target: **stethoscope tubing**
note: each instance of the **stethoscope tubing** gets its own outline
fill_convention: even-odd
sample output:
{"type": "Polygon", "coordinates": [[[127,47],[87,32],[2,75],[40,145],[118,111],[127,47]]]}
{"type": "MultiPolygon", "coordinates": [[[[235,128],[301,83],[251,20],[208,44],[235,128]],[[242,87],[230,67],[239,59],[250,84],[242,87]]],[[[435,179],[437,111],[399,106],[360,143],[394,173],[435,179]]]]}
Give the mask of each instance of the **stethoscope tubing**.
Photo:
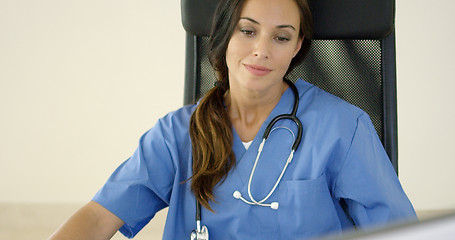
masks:
{"type": "Polygon", "coordinates": [[[301,122],[297,117],[296,114],[298,109],[299,103],[299,98],[298,91],[295,85],[290,81],[286,79],[284,81],[288,84],[292,91],[294,95],[294,105],[291,113],[289,114],[283,114],[279,115],[272,119],[268,126],[266,128],[262,138],[267,140],[270,134],[273,127],[277,122],[281,120],[288,119],[292,120],[297,126],[298,128],[298,132],[297,137],[294,142],[291,149],[295,151],[296,151],[301,141],[302,136],[303,132],[303,126],[301,122]]]}
{"type": "MultiPolygon", "coordinates": [[[[291,114],[282,114],[275,117],[271,121],[267,126],[263,135],[261,143],[259,147],[258,152],[252,171],[250,175],[248,186],[248,194],[251,201],[244,199],[241,195],[239,191],[234,191],[234,197],[240,199],[244,202],[251,205],[269,206],[273,209],[278,209],[278,203],[276,202],[269,204],[264,203],[273,193],[277,187],[281,180],[290,162],[292,161],[294,153],[297,149],[301,141],[302,136],[303,132],[303,127],[301,122],[296,116],[298,108],[299,102],[299,96],[298,91],[296,87],[290,80],[284,79],[291,89],[294,95],[294,105],[291,114]],[[291,152],[281,173],[272,189],[265,198],[259,201],[254,199],[251,193],[251,184],[252,180],[257,164],[259,158],[262,152],[262,150],[270,134],[274,130],[273,127],[278,121],[286,119],[292,120],[297,126],[298,130],[297,137],[292,133],[294,137],[294,142],[291,148],[291,152]]],[[[200,234],[205,236],[208,240],[208,231],[206,226],[201,226],[201,206],[200,202],[196,199],[196,219],[197,229],[193,231],[191,235],[193,240],[193,236],[197,237],[200,234]]]]}
{"type": "Polygon", "coordinates": [[[281,180],[289,164],[292,160],[294,154],[294,150],[291,150],[291,152],[285,164],[285,165],[273,187],[270,191],[267,196],[265,196],[262,200],[258,201],[254,199],[251,193],[251,185],[254,173],[260,156],[262,152],[263,147],[265,143],[266,139],[263,139],[263,140],[259,148],[257,156],[251,173],[250,176],[248,184],[248,194],[250,198],[251,202],[255,203],[256,205],[260,205],[268,199],[273,193],[277,187],[281,180]]]}

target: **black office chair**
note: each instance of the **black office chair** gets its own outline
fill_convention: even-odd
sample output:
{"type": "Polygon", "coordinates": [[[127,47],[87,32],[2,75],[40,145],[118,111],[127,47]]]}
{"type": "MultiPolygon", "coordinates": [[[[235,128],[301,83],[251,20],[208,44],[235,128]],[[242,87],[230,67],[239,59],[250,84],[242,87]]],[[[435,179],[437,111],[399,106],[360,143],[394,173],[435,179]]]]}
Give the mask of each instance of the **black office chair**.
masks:
{"type": "MultiPolygon", "coordinates": [[[[288,77],[291,80],[303,79],[361,108],[368,113],[397,173],[398,169],[397,158],[397,118],[394,17],[395,9],[395,0],[309,0],[314,20],[314,38],[309,54],[301,65],[292,71],[288,77]]],[[[212,87],[215,80],[215,74],[208,60],[207,54],[208,36],[210,32],[211,18],[219,0],[181,0],[182,19],[183,25],[187,33],[186,42],[186,59],[184,105],[193,103],[208,90],[212,87]]]]}

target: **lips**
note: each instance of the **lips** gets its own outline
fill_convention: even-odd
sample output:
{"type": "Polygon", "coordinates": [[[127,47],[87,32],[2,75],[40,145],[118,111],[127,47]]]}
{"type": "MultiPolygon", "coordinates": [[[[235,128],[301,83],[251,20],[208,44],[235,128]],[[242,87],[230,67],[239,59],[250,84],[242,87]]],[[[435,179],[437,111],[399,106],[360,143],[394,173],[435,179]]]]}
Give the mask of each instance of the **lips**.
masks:
{"type": "Polygon", "coordinates": [[[260,66],[258,65],[244,64],[245,68],[251,73],[256,76],[264,76],[271,72],[272,70],[266,67],[260,66]]]}

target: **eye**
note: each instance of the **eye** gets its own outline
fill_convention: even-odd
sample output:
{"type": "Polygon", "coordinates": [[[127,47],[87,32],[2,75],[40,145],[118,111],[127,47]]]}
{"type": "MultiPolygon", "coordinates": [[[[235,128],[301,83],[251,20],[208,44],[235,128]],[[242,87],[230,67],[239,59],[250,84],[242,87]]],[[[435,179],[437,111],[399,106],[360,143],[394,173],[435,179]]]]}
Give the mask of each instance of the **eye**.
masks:
{"type": "Polygon", "coordinates": [[[240,32],[245,35],[247,36],[251,36],[255,35],[255,30],[251,28],[240,28],[240,32]]]}
{"type": "Polygon", "coordinates": [[[291,40],[290,39],[290,38],[286,36],[275,36],[274,39],[279,42],[281,43],[285,43],[291,40]]]}

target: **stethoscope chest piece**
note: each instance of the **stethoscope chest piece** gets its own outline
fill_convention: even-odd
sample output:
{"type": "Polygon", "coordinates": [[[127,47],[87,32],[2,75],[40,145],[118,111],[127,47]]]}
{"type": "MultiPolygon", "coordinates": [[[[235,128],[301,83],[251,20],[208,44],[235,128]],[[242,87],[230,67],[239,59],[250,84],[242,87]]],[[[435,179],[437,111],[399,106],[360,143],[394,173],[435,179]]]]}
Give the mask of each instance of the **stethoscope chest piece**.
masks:
{"type": "Polygon", "coordinates": [[[201,227],[200,231],[196,230],[193,230],[191,234],[191,240],[209,240],[209,235],[207,227],[205,225],[201,227]]]}

